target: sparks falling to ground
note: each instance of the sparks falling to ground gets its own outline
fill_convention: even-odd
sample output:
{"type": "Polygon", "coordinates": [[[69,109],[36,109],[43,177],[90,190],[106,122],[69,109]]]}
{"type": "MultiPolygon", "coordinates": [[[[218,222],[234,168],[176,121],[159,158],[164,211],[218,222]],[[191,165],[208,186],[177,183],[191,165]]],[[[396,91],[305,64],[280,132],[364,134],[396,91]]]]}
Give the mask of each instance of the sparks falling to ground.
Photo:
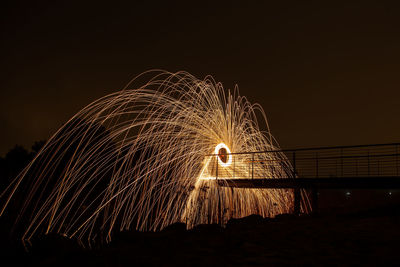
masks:
{"type": "MultiPolygon", "coordinates": [[[[202,223],[226,223],[229,219],[255,214],[267,216],[290,212],[294,195],[286,190],[247,189],[220,187],[216,182],[218,167],[220,179],[232,171],[232,153],[275,150],[280,148],[269,132],[266,117],[260,105],[249,103],[246,98],[239,95],[239,90],[227,91],[210,76],[200,80],[185,72],[172,73],[151,71],[138,75],[125,89],[99,99],[81,110],[53,135],[38,154],[1,196],[4,202],[2,213],[7,209],[17,192],[23,190],[26,198],[21,207],[18,223],[23,226],[23,239],[28,240],[37,235],[54,232],[73,238],[90,241],[99,239],[109,241],[113,232],[131,229],[156,231],[176,222],[185,222],[189,228],[202,223]],[[257,119],[257,112],[263,124],[267,131],[261,131],[257,119]],[[140,85],[140,81],[151,75],[150,79],[140,85]]],[[[278,178],[283,177],[284,167],[274,171],[265,161],[288,162],[282,153],[270,153],[257,165],[257,171],[264,177],[278,178]]],[[[235,166],[246,165],[245,161],[237,160],[235,166]]],[[[242,172],[250,172],[245,167],[242,172]]]]}

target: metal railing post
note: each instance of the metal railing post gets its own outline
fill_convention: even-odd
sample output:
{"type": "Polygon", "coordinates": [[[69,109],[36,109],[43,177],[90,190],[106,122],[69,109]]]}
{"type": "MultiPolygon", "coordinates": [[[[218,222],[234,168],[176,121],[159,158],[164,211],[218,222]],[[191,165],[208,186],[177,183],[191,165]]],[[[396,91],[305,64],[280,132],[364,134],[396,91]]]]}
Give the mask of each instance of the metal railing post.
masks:
{"type": "Polygon", "coordinates": [[[396,175],[399,176],[399,145],[396,145],[396,154],[395,152],[396,156],[396,175]]]}
{"type": "Polygon", "coordinates": [[[235,158],[232,154],[231,156],[233,161],[233,178],[235,178],[235,158]]]}
{"type": "Polygon", "coordinates": [[[335,159],[335,176],[337,179],[338,175],[338,161],[339,160],[335,159]]]}
{"type": "Polygon", "coordinates": [[[358,159],[356,156],[356,177],[358,177],[358,159]]]}
{"type": "Polygon", "coordinates": [[[367,163],[368,172],[368,176],[370,176],[370,153],[368,149],[367,163]]]}
{"type": "Polygon", "coordinates": [[[378,160],[377,166],[378,172],[378,176],[380,176],[380,160],[378,160]]]}
{"type": "Polygon", "coordinates": [[[341,161],[341,177],[343,177],[343,171],[344,173],[343,168],[343,148],[341,148],[341,157],[340,155],[341,161]]]}
{"type": "Polygon", "coordinates": [[[254,179],[254,152],[252,155],[252,175],[251,173],[252,177],[250,178],[254,179]]]}
{"type": "Polygon", "coordinates": [[[293,178],[297,177],[296,176],[296,153],[294,150],[292,154],[293,168],[293,178]]]}
{"type": "MultiPolygon", "coordinates": [[[[251,163],[249,158],[248,161],[249,162],[248,169],[248,173],[247,176],[248,174],[247,178],[250,178],[251,172],[251,163]]],[[[247,157],[248,159],[248,155],[246,155],[247,157]]]]}

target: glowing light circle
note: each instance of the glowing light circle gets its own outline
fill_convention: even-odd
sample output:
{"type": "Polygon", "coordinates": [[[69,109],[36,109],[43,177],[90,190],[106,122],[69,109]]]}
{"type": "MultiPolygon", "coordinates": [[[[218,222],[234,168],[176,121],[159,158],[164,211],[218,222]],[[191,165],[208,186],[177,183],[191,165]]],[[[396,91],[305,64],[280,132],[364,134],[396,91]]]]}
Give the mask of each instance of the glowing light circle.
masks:
{"type": "Polygon", "coordinates": [[[221,143],[217,145],[215,149],[215,154],[217,154],[218,161],[220,165],[224,167],[228,167],[232,162],[232,157],[231,152],[227,146],[223,143],[221,143]]]}

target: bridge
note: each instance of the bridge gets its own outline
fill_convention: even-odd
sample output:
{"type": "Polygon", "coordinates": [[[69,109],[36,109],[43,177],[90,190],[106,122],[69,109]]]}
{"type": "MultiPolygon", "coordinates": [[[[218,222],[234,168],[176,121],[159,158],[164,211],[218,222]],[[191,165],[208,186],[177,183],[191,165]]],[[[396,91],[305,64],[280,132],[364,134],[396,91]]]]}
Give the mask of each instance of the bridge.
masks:
{"type": "MultiPolygon", "coordinates": [[[[293,189],[294,193],[294,214],[300,214],[301,192],[306,190],[311,197],[312,211],[317,213],[318,201],[318,190],[323,189],[400,189],[400,143],[384,144],[307,148],[237,153],[231,153],[225,156],[232,159],[229,169],[223,168],[217,159],[214,167],[215,177],[219,186],[237,188],[293,189]],[[282,159],[278,160],[273,155],[278,153],[282,159]],[[280,179],[271,179],[276,177],[278,172],[280,179]],[[269,170],[266,174],[265,169],[269,170]]],[[[219,156],[214,153],[214,157],[219,156]]]]}

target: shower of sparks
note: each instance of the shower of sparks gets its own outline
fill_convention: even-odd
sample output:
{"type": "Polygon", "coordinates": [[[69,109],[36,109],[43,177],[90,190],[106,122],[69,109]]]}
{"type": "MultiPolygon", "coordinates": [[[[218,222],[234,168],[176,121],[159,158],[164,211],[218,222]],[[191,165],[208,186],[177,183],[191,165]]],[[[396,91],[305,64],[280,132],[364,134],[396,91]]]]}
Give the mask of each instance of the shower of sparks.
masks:
{"type": "MultiPolygon", "coordinates": [[[[109,241],[113,232],[131,229],[156,231],[176,222],[185,222],[188,228],[205,223],[226,223],[229,219],[255,214],[267,216],[290,212],[294,196],[289,190],[232,188],[217,186],[216,179],[231,175],[234,164],[244,178],[250,175],[245,161],[237,160],[232,164],[232,153],[275,150],[280,148],[269,132],[265,113],[259,105],[249,103],[245,97],[240,96],[237,86],[232,92],[226,90],[210,76],[200,80],[185,72],[172,73],[161,71],[152,71],[144,73],[133,79],[125,89],[101,98],[82,109],[52,136],[39,153],[1,196],[4,201],[2,214],[17,190],[29,180],[24,204],[20,213],[29,218],[24,228],[23,240],[28,240],[37,235],[55,232],[68,237],[91,241],[99,239],[109,241]],[[267,130],[261,131],[255,113],[261,115],[263,125],[267,130]],[[142,86],[137,85],[148,75],[152,75],[142,86]],[[220,168],[217,177],[215,168],[220,168]]],[[[284,168],[273,168],[264,162],[288,162],[283,153],[273,153],[258,156],[257,172],[261,177],[279,178],[284,176],[284,168]]]]}

